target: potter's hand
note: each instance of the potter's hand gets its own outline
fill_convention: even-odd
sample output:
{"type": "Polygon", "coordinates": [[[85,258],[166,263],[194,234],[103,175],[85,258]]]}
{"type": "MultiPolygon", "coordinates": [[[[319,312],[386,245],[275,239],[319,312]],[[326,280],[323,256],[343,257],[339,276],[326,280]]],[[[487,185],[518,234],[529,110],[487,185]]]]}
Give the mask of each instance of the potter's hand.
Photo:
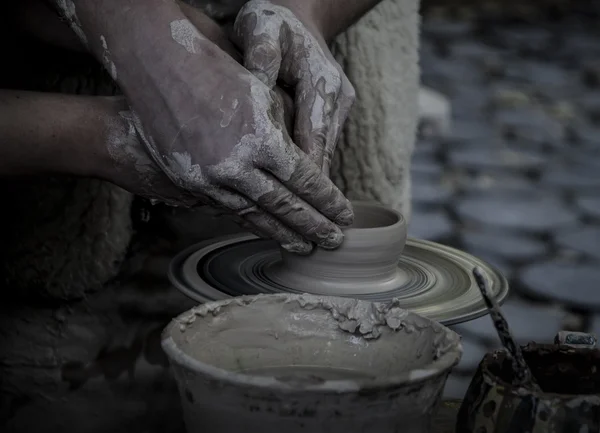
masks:
{"type": "MultiPolygon", "coordinates": [[[[178,109],[168,113],[181,128],[172,139],[160,142],[145,133],[140,121],[134,113],[122,110],[120,117],[126,123],[109,143],[124,143],[129,147],[114,159],[130,159],[131,170],[121,169],[120,179],[123,186],[139,194],[174,204],[193,204],[195,200],[211,204],[234,213],[242,219],[246,227],[258,234],[279,241],[284,248],[293,252],[306,253],[312,249],[311,241],[325,248],[336,248],[344,238],[336,224],[348,225],[352,217],[348,202],[332,183],[293,143],[287,134],[283,120],[283,109],[277,96],[252,75],[238,66],[238,70],[220,74],[222,82],[206,100],[201,115],[195,115],[195,105],[200,96],[195,100],[189,96],[175,104],[178,109]],[[135,131],[162,168],[163,173],[144,153],[143,145],[137,146],[131,134],[135,131]],[[132,171],[140,171],[144,178],[132,171]]],[[[113,144],[112,152],[120,152],[113,144]]]]}
{"type": "Polygon", "coordinates": [[[234,41],[243,52],[245,67],[269,87],[273,88],[278,79],[295,90],[295,116],[294,141],[328,176],[331,161],[341,129],[348,115],[355,98],[354,89],[329,50],[325,41],[308,14],[303,14],[300,9],[294,13],[289,9],[270,1],[260,0],[251,0],[242,8],[237,17],[234,28],[234,41]]]}
{"type": "MultiPolygon", "coordinates": [[[[236,65],[235,71],[222,72],[221,86],[215,89],[206,103],[213,106],[200,117],[190,110],[189,116],[179,117],[180,131],[171,141],[156,143],[149,140],[147,144],[175,184],[196,196],[206,197],[211,202],[232,211],[260,232],[279,241],[287,249],[307,253],[311,248],[310,240],[325,248],[335,248],[341,244],[343,237],[341,231],[334,223],[345,225],[351,222],[351,213],[348,201],[326,176],[297,148],[287,134],[284,123],[282,105],[273,92],[257,79],[236,65]]],[[[186,104],[182,101],[176,107],[184,112],[186,104]]]]}
{"type": "MultiPolygon", "coordinates": [[[[116,80],[129,102],[133,127],[153,160],[183,195],[225,208],[236,214],[260,233],[278,241],[288,250],[307,253],[312,248],[311,241],[324,248],[335,248],[341,244],[343,236],[338,225],[350,224],[353,216],[349,202],[324,174],[294,144],[285,131],[282,108],[274,93],[199,31],[176,3],[160,0],[104,0],[100,8],[95,0],[72,0],[67,2],[54,0],[75,31],[116,80]]],[[[172,195],[169,201],[177,201],[178,195],[172,195]]]]}

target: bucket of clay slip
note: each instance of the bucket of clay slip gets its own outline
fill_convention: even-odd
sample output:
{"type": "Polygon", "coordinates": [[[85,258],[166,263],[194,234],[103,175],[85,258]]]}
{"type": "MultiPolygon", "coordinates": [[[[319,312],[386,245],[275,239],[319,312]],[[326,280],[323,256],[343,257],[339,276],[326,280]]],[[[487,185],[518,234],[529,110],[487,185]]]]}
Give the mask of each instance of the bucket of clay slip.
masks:
{"type": "Polygon", "coordinates": [[[397,303],[374,303],[346,298],[280,294],[245,297],[203,304],[177,317],[164,331],[162,345],[170,360],[180,392],[188,433],[285,433],[308,432],[312,433],[361,432],[386,433],[427,433],[449,373],[462,354],[459,336],[444,326],[398,307],[397,303]]]}
{"type": "Polygon", "coordinates": [[[463,433],[513,433],[517,432],[540,433],[600,433],[600,350],[573,346],[567,344],[553,345],[532,343],[522,348],[524,357],[530,367],[540,389],[533,389],[513,384],[514,377],[511,359],[504,350],[493,351],[485,356],[472,380],[458,414],[456,431],[463,433]]]}

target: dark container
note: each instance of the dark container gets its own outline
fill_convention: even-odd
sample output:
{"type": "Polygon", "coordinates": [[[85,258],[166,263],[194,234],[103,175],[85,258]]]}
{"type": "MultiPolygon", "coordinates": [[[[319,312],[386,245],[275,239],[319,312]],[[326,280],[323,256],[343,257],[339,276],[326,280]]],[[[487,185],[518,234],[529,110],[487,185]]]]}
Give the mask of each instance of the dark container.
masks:
{"type": "Polygon", "coordinates": [[[600,350],[569,344],[543,345],[531,343],[523,348],[524,356],[542,392],[511,384],[513,377],[510,359],[503,349],[487,354],[481,363],[470,385],[457,418],[457,433],[600,433],[600,350]]]}

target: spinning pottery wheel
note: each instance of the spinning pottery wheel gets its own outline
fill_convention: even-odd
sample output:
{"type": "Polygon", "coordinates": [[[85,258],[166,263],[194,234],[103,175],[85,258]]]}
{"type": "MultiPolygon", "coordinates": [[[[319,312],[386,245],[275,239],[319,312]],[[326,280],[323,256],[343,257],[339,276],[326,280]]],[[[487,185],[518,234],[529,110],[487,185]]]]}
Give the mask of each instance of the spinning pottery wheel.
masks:
{"type": "Polygon", "coordinates": [[[345,232],[345,241],[341,248],[334,251],[318,250],[309,256],[299,256],[282,251],[277,243],[248,234],[228,236],[195,245],[177,255],[171,263],[169,274],[172,283],[186,295],[201,303],[246,295],[277,293],[306,293],[343,296],[373,301],[399,300],[402,307],[447,325],[468,321],[486,314],[487,310],[477,286],[471,274],[473,268],[479,266],[487,276],[493,294],[500,303],[508,294],[508,282],[498,270],[481,260],[453,248],[424,240],[406,239],[406,225],[402,216],[391,210],[365,203],[355,203],[355,225],[345,232]]]}

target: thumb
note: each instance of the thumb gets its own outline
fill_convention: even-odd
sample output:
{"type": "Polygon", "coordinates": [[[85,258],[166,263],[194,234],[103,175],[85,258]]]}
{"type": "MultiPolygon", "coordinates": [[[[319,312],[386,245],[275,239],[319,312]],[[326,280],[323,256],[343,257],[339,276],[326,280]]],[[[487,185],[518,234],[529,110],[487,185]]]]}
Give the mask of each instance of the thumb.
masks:
{"type": "Polygon", "coordinates": [[[282,51],[280,42],[281,24],[276,15],[254,11],[252,3],[247,3],[245,7],[240,11],[234,25],[233,38],[234,42],[243,53],[244,57],[244,67],[271,89],[275,88],[282,62],[282,51]]]}
{"type": "Polygon", "coordinates": [[[259,37],[251,37],[252,40],[245,43],[244,58],[244,67],[271,89],[275,87],[278,78],[282,60],[282,53],[278,42],[262,35],[259,37]]]}

